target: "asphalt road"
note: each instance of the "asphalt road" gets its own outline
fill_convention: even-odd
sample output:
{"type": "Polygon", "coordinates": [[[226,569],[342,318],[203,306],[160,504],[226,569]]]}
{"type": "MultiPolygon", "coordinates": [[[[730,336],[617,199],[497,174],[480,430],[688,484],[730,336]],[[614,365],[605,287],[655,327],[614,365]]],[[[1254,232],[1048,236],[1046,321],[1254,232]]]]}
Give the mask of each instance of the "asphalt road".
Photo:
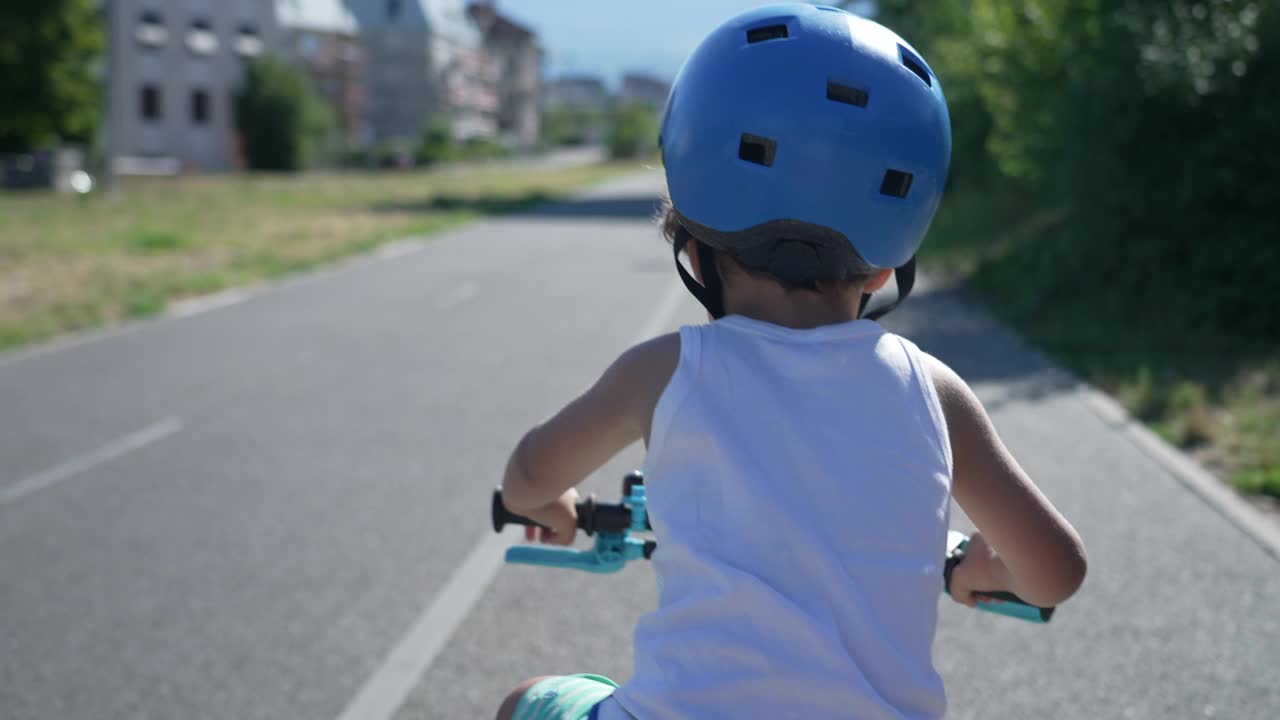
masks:
{"type": "MultiPolygon", "coordinates": [[[[661,179],[645,173],[612,184],[577,200],[487,222],[297,281],[204,313],[155,321],[40,350],[0,356],[0,718],[331,718],[381,705],[371,718],[487,718],[510,686],[532,674],[595,671],[623,680],[630,674],[630,626],[655,600],[651,570],[639,562],[613,577],[503,566],[489,583],[495,549],[487,529],[487,498],[519,433],[577,392],[640,333],[700,320],[699,308],[676,287],[667,248],[647,221],[661,179]],[[402,661],[416,653],[431,660],[426,668],[402,661]]],[[[1096,414],[1071,379],[1054,370],[958,290],[926,286],[885,323],[950,363],[978,389],[1003,436],[1033,477],[1080,530],[1091,552],[1091,574],[1083,590],[1046,626],[1036,626],[944,604],[935,650],[955,718],[1276,718],[1280,707],[1280,565],[1096,414]]],[[[602,496],[615,495],[622,472],[641,461],[634,447],[587,483],[602,496]]]]}

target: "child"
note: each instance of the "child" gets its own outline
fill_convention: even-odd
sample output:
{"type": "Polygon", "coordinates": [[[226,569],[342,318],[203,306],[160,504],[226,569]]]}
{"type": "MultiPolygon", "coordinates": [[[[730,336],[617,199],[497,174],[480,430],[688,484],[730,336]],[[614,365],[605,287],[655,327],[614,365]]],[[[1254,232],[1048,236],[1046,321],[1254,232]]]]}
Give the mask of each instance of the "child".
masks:
{"type": "Polygon", "coordinates": [[[881,25],[830,8],[784,4],[741,14],[711,33],[687,60],[671,93],[660,137],[671,200],[661,224],[674,246],[681,275],[714,319],[626,350],[590,390],[522,438],[508,463],[503,496],[508,508],[545,524],[542,541],[567,545],[575,538],[575,485],[630,443],[643,438],[650,518],[660,545],[652,558],[660,589],[658,607],[639,621],[635,633],[635,675],[622,688],[605,678],[581,675],[534,678],[516,687],[497,714],[507,718],[940,718],[946,712],[943,686],[930,660],[952,496],[979,528],[952,579],[953,599],[973,607],[975,590],[1008,590],[1039,606],[1059,604],[1079,588],[1087,566],[1080,538],[1013,460],[971,389],[950,368],[861,314],[866,300],[897,270],[900,295],[910,290],[914,256],[943,193],[950,152],[949,118],[938,80],[909,45],[881,25]],[[686,250],[694,278],[678,261],[686,250]]]}

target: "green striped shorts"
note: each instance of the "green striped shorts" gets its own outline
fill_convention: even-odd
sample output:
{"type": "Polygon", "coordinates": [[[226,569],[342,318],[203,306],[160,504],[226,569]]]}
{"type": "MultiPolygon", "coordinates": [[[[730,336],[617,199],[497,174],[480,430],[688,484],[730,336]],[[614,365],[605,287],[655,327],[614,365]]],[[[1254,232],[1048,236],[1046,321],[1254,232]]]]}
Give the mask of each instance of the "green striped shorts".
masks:
{"type": "Polygon", "coordinates": [[[549,677],[528,690],[517,705],[513,720],[589,720],[595,717],[595,707],[610,696],[619,685],[606,677],[588,674],[549,677]]]}

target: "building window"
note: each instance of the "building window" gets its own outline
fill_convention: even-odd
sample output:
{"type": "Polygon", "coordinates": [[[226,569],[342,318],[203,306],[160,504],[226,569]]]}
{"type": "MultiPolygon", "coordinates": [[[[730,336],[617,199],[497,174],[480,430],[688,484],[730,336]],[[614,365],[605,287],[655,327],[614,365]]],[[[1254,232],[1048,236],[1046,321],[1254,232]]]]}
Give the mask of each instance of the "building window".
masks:
{"type": "Polygon", "coordinates": [[[264,47],[264,43],[260,36],[256,27],[253,23],[241,23],[238,29],[235,44],[235,51],[243,57],[255,57],[262,54],[264,47]]]}
{"type": "Polygon", "coordinates": [[[320,38],[316,35],[311,33],[307,33],[300,36],[298,43],[300,55],[308,61],[313,62],[318,58],[320,51],[320,38]]]}
{"type": "Polygon", "coordinates": [[[400,0],[387,0],[386,7],[387,19],[390,21],[394,21],[398,19],[400,14],[401,6],[400,0]]]}
{"type": "Polygon", "coordinates": [[[162,107],[162,95],[159,86],[152,84],[146,84],[141,87],[140,98],[140,114],[143,121],[154,122],[161,120],[163,116],[162,107]]]}
{"type": "Polygon", "coordinates": [[[210,95],[206,89],[194,89],[191,94],[191,121],[194,126],[203,126],[208,124],[210,120],[210,95]]]}
{"type": "Polygon", "coordinates": [[[195,55],[207,56],[212,55],[217,51],[219,43],[211,23],[207,18],[197,17],[192,22],[186,40],[188,50],[195,55]]]}
{"type": "Polygon", "coordinates": [[[152,10],[140,12],[138,25],[135,31],[135,38],[141,46],[151,49],[162,48],[168,41],[168,31],[164,24],[163,16],[160,12],[152,10]]]}

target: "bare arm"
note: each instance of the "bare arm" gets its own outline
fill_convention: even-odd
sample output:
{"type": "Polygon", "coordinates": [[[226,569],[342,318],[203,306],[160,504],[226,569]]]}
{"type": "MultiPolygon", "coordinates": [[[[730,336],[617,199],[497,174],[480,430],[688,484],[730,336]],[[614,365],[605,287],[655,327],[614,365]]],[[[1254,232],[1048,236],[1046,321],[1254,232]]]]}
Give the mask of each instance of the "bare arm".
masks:
{"type": "Polygon", "coordinates": [[[623,353],[593,386],[550,419],[530,430],[518,444],[509,461],[503,484],[503,501],[514,512],[528,511],[550,504],[631,443],[647,435],[655,406],[677,365],[680,349],[678,334],[667,334],[640,344],[623,353]]]}
{"type": "Polygon", "coordinates": [[[953,454],[953,495],[998,557],[997,568],[1007,571],[1008,588],[984,588],[1010,590],[1029,602],[1043,606],[1054,606],[1071,596],[1082,583],[1088,566],[1084,546],[1074,529],[1037,488],[1003,444],[983,406],[968,385],[940,360],[925,356],[946,417],[953,454]]]}

